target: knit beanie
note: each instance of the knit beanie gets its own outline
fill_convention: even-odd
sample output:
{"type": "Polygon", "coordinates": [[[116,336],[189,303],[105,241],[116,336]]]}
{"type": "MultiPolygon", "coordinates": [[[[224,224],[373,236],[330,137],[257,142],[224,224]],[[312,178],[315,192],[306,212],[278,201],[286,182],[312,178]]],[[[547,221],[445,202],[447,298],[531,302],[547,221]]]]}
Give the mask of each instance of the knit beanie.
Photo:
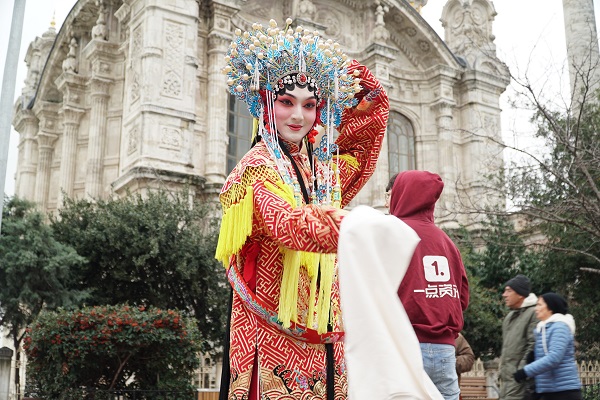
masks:
{"type": "Polygon", "coordinates": [[[505,286],[507,286],[514,290],[515,292],[524,297],[528,297],[531,291],[531,285],[529,279],[525,276],[520,274],[506,282],[505,286]]]}
{"type": "Polygon", "coordinates": [[[555,293],[549,292],[550,293],[543,294],[542,297],[547,305],[548,309],[549,309],[555,314],[557,313],[565,315],[568,314],[568,305],[566,300],[560,295],[555,293]]]}

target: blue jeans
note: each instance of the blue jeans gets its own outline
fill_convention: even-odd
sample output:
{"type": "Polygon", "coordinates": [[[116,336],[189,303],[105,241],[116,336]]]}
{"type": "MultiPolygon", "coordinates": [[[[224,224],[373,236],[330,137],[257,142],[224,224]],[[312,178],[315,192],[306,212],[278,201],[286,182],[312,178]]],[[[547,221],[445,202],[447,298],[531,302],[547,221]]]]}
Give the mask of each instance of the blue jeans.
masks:
{"type": "Polygon", "coordinates": [[[425,371],[443,396],[445,400],[458,400],[460,392],[456,370],[456,364],[455,347],[452,345],[442,344],[420,343],[423,362],[425,371]]]}

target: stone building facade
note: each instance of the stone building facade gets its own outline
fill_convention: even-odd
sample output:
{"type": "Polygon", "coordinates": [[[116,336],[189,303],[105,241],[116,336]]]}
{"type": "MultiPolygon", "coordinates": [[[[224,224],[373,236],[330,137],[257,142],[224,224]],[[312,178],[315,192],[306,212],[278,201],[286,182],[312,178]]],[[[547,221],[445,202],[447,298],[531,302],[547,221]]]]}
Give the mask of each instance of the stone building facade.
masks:
{"type": "MultiPolygon", "coordinates": [[[[376,172],[351,205],[367,204],[384,209],[384,188],[393,173],[408,169],[424,169],[439,172],[446,184],[437,218],[448,227],[474,223],[455,213],[464,201],[500,201],[496,199],[482,199],[483,176],[502,166],[499,98],[509,82],[507,68],[496,56],[492,27],[495,11],[491,0],[448,0],[441,17],[446,37],[441,39],[418,12],[428,1],[382,0],[78,0],[58,32],[53,27],[30,44],[25,60],[29,70],[21,96],[15,104],[13,124],[20,135],[15,195],[35,201],[43,211],[52,212],[60,208],[65,196],[97,198],[156,188],[176,189],[187,185],[195,197],[214,202],[230,169],[249,148],[251,120],[245,107],[228,95],[222,61],[236,28],[248,30],[253,22],[267,23],[271,17],[281,23],[291,16],[297,24],[314,30],[341,43],[347,54],[369,67],[388,90],[391,108],[388,130],[376,172]]],[[[196,380],[199,387],[213,386],[219,382],[218,365],[206,358],[196,380]]]]}
{"type": "Polygon", "coordinates": [[[443,41],[417,12],[427,1],[379,0],[78,0],[58,33],[52,29],[31,43],[25,59],[29,68],[26,85],[15,107],[14,125],[20,136],[15,195],[35,200],[42,210],[51,212],[60,207],[64,196],[96,198],[155,187],[174,188],[188,184],[197,197],[214,200],[231,167],[249,147],[250,122],[247,110],[228,95],[222,70],[224,57],[236,27],[246,31],[255,20],[266,24],[271,17],[281,23],[290,15],[297,25],[316,30],[340,43],[348,55],[367,65],[382,82],[390,96],[391,110],[387,135],[375,175],[352,203],[384,207],[384,187],[392,173],[407,169],[425,169],[438,172],[447,183],[438,217],[449,226],[470,222],[443,211],[456,211],[463,200],[479,196],[484,174],[502,166],[499,98],[509,82],[507,68],[496,56],[492,24],[496,12],[490,0],[449,0],[443,9],[442,20],[446,35],[443,41]]]}

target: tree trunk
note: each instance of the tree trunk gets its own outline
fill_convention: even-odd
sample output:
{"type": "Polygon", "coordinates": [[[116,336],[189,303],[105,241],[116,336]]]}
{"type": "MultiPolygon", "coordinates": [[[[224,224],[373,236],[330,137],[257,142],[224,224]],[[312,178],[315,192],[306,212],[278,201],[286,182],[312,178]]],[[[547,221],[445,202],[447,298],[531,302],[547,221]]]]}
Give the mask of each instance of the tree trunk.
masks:
{"type": "Polygon", "coordinates": [[[20,344],[21,340],[16,332],[13,336],[13,343],[15,351],[15,377],[14,381],[15,385],[15,400],[22,400],[22,395],[20,385],[20,358],[21,360],[20,344]]]}

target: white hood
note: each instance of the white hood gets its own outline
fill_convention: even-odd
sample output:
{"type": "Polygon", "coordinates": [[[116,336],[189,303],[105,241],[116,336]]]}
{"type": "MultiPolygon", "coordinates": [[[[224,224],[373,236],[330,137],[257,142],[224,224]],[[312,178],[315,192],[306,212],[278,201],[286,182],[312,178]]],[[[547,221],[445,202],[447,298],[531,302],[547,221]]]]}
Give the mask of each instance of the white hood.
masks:
{"type": "Polygon", "coordinates": [[[520,308],[528,307],[537,305],[536,304],[538,299],[536,295],[534,293],[530,293],[528,297],[525,298],[520,308]]]}
{"type": "Polygon", "coordinates": [[[539,322],[536,327],[537,332],[541,332],[542,339],[542,343],[545,354],[548,354],[547,342],[546,337],[546,327],[548,323],[561,322],[565,323],[569,328],[573,336],[575,333],[575,324],[574,319],[570,313],[566,315],[562,314],[556,313],[551,315],[548,319],[539,322]]]}
{"type": "Polygon", "coordinates": [[[416,246],[420,240],[415,231],[395,216],[389,216],[367,206],[358,206],[344,218],[341,225],[338,251],[340,295],[345,331],[345,354],[348,377],[348,398],[355,400],[397,400],[402,399],[443,400],[442,396],[424,370],[419,342],[397,294],[397,289],[407,269],[416,246]]]}
{"type": "Polygon", "coordinates": [[[544,321],[540,321],[537,325],[536,328],[538,332],[541,332],[544,327],[549,323],[556,322],[562,322],[566,324],[569,328],[572,334],[575,335],[576,328],[574,319],[572,315],[568,314],[564,315],[565,314],[553,313],[549,318],[544,321]]]}

